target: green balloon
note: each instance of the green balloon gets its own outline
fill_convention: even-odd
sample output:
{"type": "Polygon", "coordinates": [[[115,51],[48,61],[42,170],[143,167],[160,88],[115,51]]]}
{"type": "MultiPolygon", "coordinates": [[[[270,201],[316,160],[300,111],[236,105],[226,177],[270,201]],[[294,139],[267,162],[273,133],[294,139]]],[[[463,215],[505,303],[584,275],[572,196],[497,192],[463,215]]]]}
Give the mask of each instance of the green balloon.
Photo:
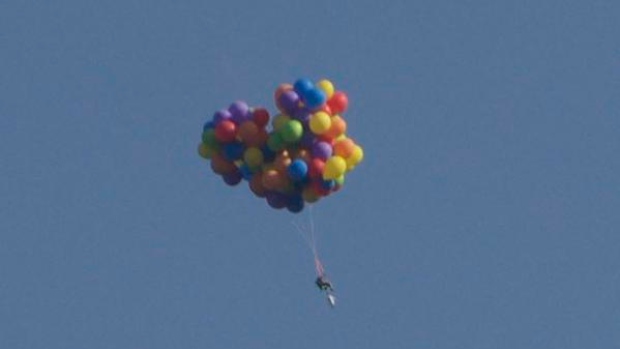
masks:
{"type": "Polygon", "coordinates": [[[270,150],[274,151],[278,151],[283,149],[284,147],[284,142],[280,134],[276,132],[269,135],[269,137],[267,141],[267,145],[270,150]]]}
{"type": "Polygon", "coordinates": [[[288,143],[293,143],[298,142],[301,138],[303,134],[303,126],[301,122],[293,119],[286,122],[281,129],[280,132],[283,140],[288,143]]]}
{"type": "Polygon", "coordinates": [[[202,135],[202,139],[203,143],[213,148],[217,147],[219,144],[215,136],[215,130],[213,129],[209,129],[205,131],[204,131],[202,135]]]}

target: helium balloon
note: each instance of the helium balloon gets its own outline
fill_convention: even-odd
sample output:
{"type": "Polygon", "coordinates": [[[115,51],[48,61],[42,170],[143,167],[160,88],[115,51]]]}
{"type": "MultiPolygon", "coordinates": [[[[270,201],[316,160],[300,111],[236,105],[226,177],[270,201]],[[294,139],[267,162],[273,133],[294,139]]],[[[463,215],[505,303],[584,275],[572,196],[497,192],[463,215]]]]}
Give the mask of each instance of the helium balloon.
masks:
{"type": "Polygon", "coordinates": [[[310,127],[311,131],[315,134],[320,135],[328,131],[331,126],[331,119],[329,115],[323,111],[319,111],[311,116],[309,122],[310,127]]]}
{"type": "Polygon", "coordinates": [[[259,128],[255,122],[251,120],[247,120],[239,125],[237,133],[237,137],[248,146],[255,146],[260,143],[259,134],[259,128]]]}
{"type": "Polygon", "coordinates": [[[276,170],[268,170],[270,171],[263,172],[262,181],[262,186],[268,190],[276,190],[282,187],[284,182],[282,177],[280,173],[276,170]]]}
{"type": "Polygon", "coordinates": [[[268,205],[277,209],[286,208],[289,212],[296,213],[302,211],[305,203],[317,202],[320,198],[333,194],[343,187],[345,175],[352,171],[365,157],[362,148],[346,135],[347,125],[343,113],[348,109],[348,96],[342,91],[337,91],[331,81],[323,79],[315,83],[308,79],[301,78],[290,84],[281,84],[275,91],[273,97],[278,115],[271,119],[268,108],[250,106],[242,100],[231,103],[227,108],[216,111],[209,120],[203,123],[201,138],[197,151],[201,158],[207,159],[213,172],[221,176],[225,183],[232,186],[246,179],[250,190],[256,197],[264,197],[268,205]]]}
{"type": "Polygon", "coordinates": [[[199,155],[205,159],[210,159],[213,155],[215,153],[214,149],[209,147],[209,146],[204,143],[200,143],[198,147],[198,151],[199,155]]]}
{"type": "Polygon", "coordinates": [[[287,198],[287,202],[286,206],[287,210],[288,210],[293,213],[298,213],[302,211],[304,207],[304,201],[301,195],[293,195],[295,196],[290,196],[287,198]]]}
{"type": "Polygon", "coordinates": [[[203,132],[202,137],[202,142],[207,145],[215,149],[218,145],[218,140],[216,136],[216,131],[213,129],[208,129],[203,132]]]}
{"type": "Polygon", "coordinates": [[[252,178],[254,174],[251,168],[246,164],[242,164],[238,169],[243,179],[248,181],[252,178]]]}
{"type": "Polygon", "coordinates": [[[316,88],[313,88],[306,92],[305,96],[305,101],[308,108],[312,109],[316,109],[320,107],[325,103],[326,99],[325,93],[321,90],[316,88]]]}
{"type": "Polygon", "coordinates": [[[248,166],[250,168],[255,168],[259,166],[263,163],[264,158],[263,156],[263,152],[259,149],[255,147],[251,147],[246,149],[243,155],[243,158],[245,162],[248,166]]]}
{"type": "Polygon", "coordinates": [[[225,109],[223,109],[216,112],[213,117],[213,123],[216,125],[220,123],[221,121],[225,120],[229,120],[232,118],[232,114],[227,110],[225,109]]]}
{"type": "Polygon", "coordinates": [[[245,102],[241,101],[236,101],[230,105],[228,109],[232,117],[232,120],[236,122],[236,123],[240,123],[249,119],[250,117],[250,111],[249,107],[245,102]]]}
{"type": "Polygon", "coordinates": [[[310,80],[301,78],[303,79],[298,79],[294,84],[293,86],[294,90],[297,94],[303,98],[310,90],[314,89],[314,85],[313,84],[310,80]]]}
{"type": "Polygon", "coordinates": [[[218,141],[223,142],[230,142],[234,140],[236,136],[236,127],[235,123],[229,120],[222,120],[216,127],[215,132],[215,136],[218,141]]]}
{"type": "Polygon", "coordinates": [[[237,169],[235,165],[231,162],[227,160],[221,155],[216,153],[212,155],[211,160],[211,167],[214,172],[218,174],[224,174],[233,172],[237,169]]]}
{"type": "Polygon", "coordinates": [[[350,156],[346,159],[347,169],[347,170],[351,170],[352,169],[363,160],[364,155],[363,150],[360,146],[356,145],[355,146],[350,156]]]}
{"type": "Polygon", "coordinates": [[[282,114],[278,114],[280,115],[275,116],[272,122],[273,128],[275,131],[279,131],[289,120],[290,122],[290,118],[288,115],[282,114]]]}
{"type": "Polygon", "coordinates": [[[312,146],[312,156],[323,160],[327,160],[332,154],[332,147],[329,143],[322,141],[317,141],[319,142],[315,142],[312,146]]]}
{"type": "Polygon", "coordinates": [[[325,166],[325,161],[322,160],[318,158],[315,158],[310,161],[308,168],[308,176],[313,179],[323,178],[322,177],[325,166]]]}
{"type": "Polygon", "coordinates": [[[234,186],[240,183],[242,179],[242,177],[239,171],[236,171],[228,173],[222,175],[222,177],[226,184],[231,185],[229,186],[234,186]]]}
{"type": "Polygon", "coordinates": [[[281,94],[278,101],[279,108],[282,112],[287,114],[291,114],[297,110],[299,105],[300,99],[299,95],[293,90],[289,90],[281,94]]]}
{"type": "Polygon", "coordinates": [[[303,189],[302,193],[302,197],[305,202],[310,203],[314,203],[318,201],[320,197],[313,189],[311,186],[308,186],[303,189]]]}
{"type": "Polygon", "coordinates": [[[203,127],[203,132],[207,132],[205,131],[215,128],[215,122],[213,121],[209,121],[205,123],[203,127]]]}
{"type": "Polygon", "coordinates": [[[251,191],[258,197],[264,197],[267,190],[262,183],[262,172],[258,172],[254,174],[253,175],[249,182],[249,186],[251,191]]]}
{"type": "Polygon", "coordinates": [[[333,149],[334,150],[334,154],[346,159],[347,158],[351,156],[356,145],[355,144],[352,140],[348,138],[344,138],[335,142],[333,149]]]}
{"type": "Polygon", "coordinates": [[[286,196],[278,192],[273,191],[270,191],[266,192],[265,197],[267,202],[272,208],[279,209],[285,208],[287,204],[287,200],[286,196]]]}
{"type": "Polygon", "coordinates": [[[303,133],[303,126],[300,121],[296,120],[288,120],[281,126],[280,131],[283,141],[288,143],[292,143],[296,142],[300,140],[303,133]]]}
{"type": "Polygon", "coordinates": [[[332,139],[335,139],[345,134],[347,125],[344,119],[338,115],[335,115],[331,117],[331,126],[330,128],[324,135],[332,139]]]}
{"type": "Polygon", "coordinates": [[[244,153],[244,147],[241,143],[233,142],[225,145],[223,149],[223,154],[226,159],[227,160],[232,162],[238,160],[242,158],[244,153]]]}
{"type": "Polygon", "coordinates": [[[270,134],[268,139],[267,141],[267,145],[270,150],[274,152],[276,152],[283,149],[284,145],[284,141],[279,133],[274,133],[270,134]]]}
{"type": "Polygon", "coordinates": [[[329,106],[333,113],[338,114],[345,112],[348,107],[348,99],[347,95],[343,92],[342,91],[338,91],[333,94],[333,96],[326,102],[329,106]]]}
{"type": "Polygon", "coordinates": [[[323,91],[327,99],[330,99],[333,95],[335,90],[333,85],[332,82],[326,79],[323,79],[317,83],[317,87],[323,91]]]}
{"type": "Polygon", "coordinates": [[[323,179],[328,180],[332,180],[337,178],[341,176],[345,173],[347,167],[345,159],[339,156],[332,156],[327,160],[325,164],[325,168],[323,174],[323,179]]]}
{"type": "Polygon", "coordinates": [[[302,160],[301,159],[297,159],[297,160],[292,161],[289,165],[287,169],[288,174],[292,180],[297,181],[301,181],[306,178],[308,171],[308,167],[306,163],[302,160]]]}
{"type": "Polygon", "coordinates": [[[291,163],[292,161],[288,152],[286,150],[279,153],[273,163],[276,169],[280,171],[281,172],[286,172],[288,167],[291,163]]]}
{"type": "Polygon", "coordinates": [[[252,119],[256,125],[260,128],[264,128],[268,123],[270,117],[269,113],[266,109],[262,108],[255,108],[252,114],[252,119]]]}

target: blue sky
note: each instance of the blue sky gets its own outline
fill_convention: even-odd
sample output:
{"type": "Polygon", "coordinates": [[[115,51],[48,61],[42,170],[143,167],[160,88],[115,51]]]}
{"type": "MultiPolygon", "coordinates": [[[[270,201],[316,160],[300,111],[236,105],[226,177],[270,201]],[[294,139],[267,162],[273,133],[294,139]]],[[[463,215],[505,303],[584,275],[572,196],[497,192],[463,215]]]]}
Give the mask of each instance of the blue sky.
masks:
{"type": "Polygon", "coordinates": [[[619,3],[612,1],[225,1],[126,1],[8,1],[0,15],[0,348],[36,348],[426,348],[618,348],[620,344],[620,101],[619,3]],[[203,123],[217,110],[238,99],[274,110],[272,95],[277,85],[303,76],[317,80],[327,76],[350,95],[349,134],[365,147],[366,161],[348,176],[343,190],[313,207],[321,254],[339,293],[339,305],[333,312],[313,284],[312,256],[290,222],[306,224],[309,215],[274,211],[243,187],[228,188],[195,153],[203,123]]]}

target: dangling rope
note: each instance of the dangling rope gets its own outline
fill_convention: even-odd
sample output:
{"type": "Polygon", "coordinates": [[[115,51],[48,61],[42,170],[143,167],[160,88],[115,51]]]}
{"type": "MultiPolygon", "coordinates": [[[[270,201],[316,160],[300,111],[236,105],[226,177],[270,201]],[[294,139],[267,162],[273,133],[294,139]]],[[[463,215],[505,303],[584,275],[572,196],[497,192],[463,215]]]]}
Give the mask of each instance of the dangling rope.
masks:
{"type": "Polygon", "coordinates": [[[315,227],[312,209],[311,205],[308,210],[309,214],[309,231],[303,228],[293,221],[292,223],[296,228],[301,237],[302,237],[310,249],[313,255],[315,267],[316,272],[318,277],[324,276],[325,272],[323,265],[320,260],[317,248],[317,243],[316,238],[315,227]]]}

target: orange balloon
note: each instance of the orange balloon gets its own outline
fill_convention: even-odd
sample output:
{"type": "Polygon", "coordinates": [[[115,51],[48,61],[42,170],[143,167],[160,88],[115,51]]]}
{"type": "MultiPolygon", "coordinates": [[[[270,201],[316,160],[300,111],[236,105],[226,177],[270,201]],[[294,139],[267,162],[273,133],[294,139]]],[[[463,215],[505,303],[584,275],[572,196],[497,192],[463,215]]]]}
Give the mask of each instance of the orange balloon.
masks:
{"type": "Polygon", "coordinates": [[[267,190],[264,186],[262,182],[262,172],[258,172],[254,173],[250,181],[249,182],[249,186],[252,192],[258,197],[264,197],[267,190]]]}
{"type": "Polygon", "coordinates": [[[295,152],[294,157],[296,159],[301,159],[305,161],[307,163],[309,163],[312,158],[312,157],[309,151],[303,148],[300,148],[295,152]]]}
{"type": "Polygon", "coordinates": [[[211,160],[211,167],[214,172],[221,175],[231,173],[237,169],[234,163],[228,161],[221,155],[216,153],[212,155],[211,160]]]}
{"type": "Polygon", "coordinates": [[[287,150],[286,152],[286,150],[279,153],[274,161],[274,165],[277,170],[285,174],[287,170],[292,161],[287,150]]]}
{"type": "Polygon", "coordinates": [[[347,125],[345,120],[340,116],[338,115],[334,115],[331,119],[331,126],[329,130],[323,135],[327,137],[334,139],[342,135],[346,132],[347,125]]]}
{"type": "Polygon", "coordinates": [[[261,182],[264,188],[268,190],[276,190],[282,187],[283,180],[283,176],[276,170],[269,170],[265,172],[264,172],[262,176],[261,182]]]}
{"type": "Polygon", "coordinates": [[[341,157],[346,159],[347,158],[352,154],[354,150],[356,145],[355,144],[350,138],[345,138],[335,142],[334,147],[333,147],[335,155],[337,155],[341,157]]]}
{"type": "Polygon", "coordinates": [[[308,203],[313,203],[319,200],[320,199],[320,195],[316,193],[313,187],[312,186],[308,186],[303,190],[302,195],[303,200],[308,203]]]}
{"type": "Polygon", "coordinates": [[[238,131],[238,138],[247,145],[254,146],[258,146],[260,141],[259,138],[259,129],[255,122],[251,121],[245,121],[239,126],[238,131]]]}

